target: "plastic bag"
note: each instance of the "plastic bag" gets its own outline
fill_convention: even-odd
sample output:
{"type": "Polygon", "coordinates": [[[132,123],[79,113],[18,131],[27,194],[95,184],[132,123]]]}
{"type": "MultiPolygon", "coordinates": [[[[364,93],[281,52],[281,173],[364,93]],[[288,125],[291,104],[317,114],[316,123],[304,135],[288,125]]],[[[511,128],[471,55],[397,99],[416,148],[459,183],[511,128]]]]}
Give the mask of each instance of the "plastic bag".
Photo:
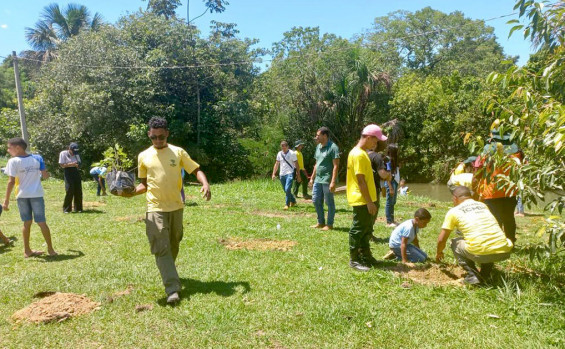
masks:
{"type": "Polygon", "coordinates": [[[133,172],[130,172],[113,170],[106,175],[106,180],[109,185],[110,192],[111,194],[121,196],[123,193],[128,194],[134,194],[136,186],[135,183],[135,176],[133,172]]]}

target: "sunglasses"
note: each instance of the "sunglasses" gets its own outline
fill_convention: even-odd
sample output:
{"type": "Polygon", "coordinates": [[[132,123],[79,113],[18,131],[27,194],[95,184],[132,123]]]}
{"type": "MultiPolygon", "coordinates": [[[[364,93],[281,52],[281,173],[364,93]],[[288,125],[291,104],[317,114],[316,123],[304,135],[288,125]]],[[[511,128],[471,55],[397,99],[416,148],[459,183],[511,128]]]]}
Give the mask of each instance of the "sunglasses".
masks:
{"type": "Polygon", "coordinates": [[[152,140],[165,140],[166,138],[166,136],[164,135],[153,135],[148,137],[152,140]]]}

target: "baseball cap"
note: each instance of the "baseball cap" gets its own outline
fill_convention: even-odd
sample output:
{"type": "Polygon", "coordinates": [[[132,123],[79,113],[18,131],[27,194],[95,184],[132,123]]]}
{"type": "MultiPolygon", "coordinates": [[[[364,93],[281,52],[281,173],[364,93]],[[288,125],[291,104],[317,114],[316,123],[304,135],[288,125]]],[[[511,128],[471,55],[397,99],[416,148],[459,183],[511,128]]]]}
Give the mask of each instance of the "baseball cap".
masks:
{"type": "Polygon", "coordinates": [[[297,140],[294,145],[295,148],[301,145],[304,145],[304,142],[301,140],[297,140]]]}
{"type": "Polygon", "coordinates": [[[378,139],[382,141],[386,141],[388,139],[387,138],[383,133],[381,129],[378,125],[374,124],[368,124],[363,130],[361,134],[367,136],[374,136],[378,138],[378,139]]]}
{"type": "Polygon", "coordinates": [[[74,153],[78,153],[79,151],[79,145],[77,143],[73,142],[71,144],[70,142],[69,149],[71,149],[74,153]]]}

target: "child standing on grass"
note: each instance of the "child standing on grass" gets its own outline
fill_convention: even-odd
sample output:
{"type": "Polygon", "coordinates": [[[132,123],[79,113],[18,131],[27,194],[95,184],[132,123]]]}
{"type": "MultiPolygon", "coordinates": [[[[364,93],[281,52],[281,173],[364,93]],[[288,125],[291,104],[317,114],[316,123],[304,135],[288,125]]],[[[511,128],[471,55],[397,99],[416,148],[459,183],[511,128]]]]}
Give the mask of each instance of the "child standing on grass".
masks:
{"type": "Polygon", "coordinates": [[[406,183],[405,179],[401,179],[399,184],[398,193],[402,196],[406,196],[408,193],[409,188],[406,184],[406,183]]]}
{"type": "Polygon", "coordinates": [[[5,211],[9,211],[9,200],[17,178],[19,184],[16,197],[21,219],[23,223],[24,258],[42,255],[43,251],[32,251],[29,244],[30,236],[30,230],[33,218],[40,228],[47,245],[48,253],[51,257],[57,255],[52,245],[50,231],[46,223],[45,213],[44,192],[41,183],[41,178],[48,179],[48,175],[43,158],[39,155],[26,153],[27,143],[19,137],[8,140],[8,152],[12,157],[7,164],[5,173],[9,176],[3,208],[5,211]]]}
{"type": "Polygon", "coordinates": [[[420,208],[414,213],[414,218],[404,222],[395,228],[392,233],[389,242],[389,246],[396,257],[404,263],[417,263],[425,262],[428,255],[419,248],[419,241],[417,235],[420,228],[425,228],[431,219],[431,214],[425,208],[420,208]]]}

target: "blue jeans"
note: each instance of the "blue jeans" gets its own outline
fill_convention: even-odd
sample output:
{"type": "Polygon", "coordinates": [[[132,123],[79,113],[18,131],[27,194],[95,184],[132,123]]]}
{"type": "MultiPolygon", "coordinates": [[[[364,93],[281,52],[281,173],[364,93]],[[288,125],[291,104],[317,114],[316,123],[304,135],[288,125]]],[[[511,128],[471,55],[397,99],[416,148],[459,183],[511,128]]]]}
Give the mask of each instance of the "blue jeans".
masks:
{"type": "Polygon", "coordinates": [[[328,212],[327,225],[332,226],[334,222],[335,212],[334,194],[330,191],[329,184],[319,183],[314,183],[313,188],[312,196],[312,200],[316,210],[317,216],[317,222],[321,225],[325,225],[324,200],[328,208],[328,212]]]}
{"type": "Polygon", "coordinates": [[[384,185],[386,189],[386,197],[385,214],[387,222],[387,224],[392,223],[394,223],[394,207],[396,203],[397,195],[397,191],[398,183],[394,180],[392,180],[391,183],[394,190],[394,194],[392,196],[390,193],[388,182],[385,182],[384,185]]]}
{"type": "MultiPolygon", "coordinates": [[[[407,257],[410,262],[415,263],[421,263],[425,262],[427,258],[427,254],[413,244],[408,244],[406,250],[407,257]]],[[[402,260],[401,249],[400,247],[396,248],[392,248],[392,250],[397,257],[398,260],[402,260]]]]}
{"type": "Polygon", "coordinates": [[[292,203],[296,203],[295,197],[293,196],[292,191],[292,186],[294,175],[294,173],[293,173],[282,176],[280,176],[280,181],[284,191],[285,191],[286,197],[286,206],[289,206],[291,202],[292,203]]]}

